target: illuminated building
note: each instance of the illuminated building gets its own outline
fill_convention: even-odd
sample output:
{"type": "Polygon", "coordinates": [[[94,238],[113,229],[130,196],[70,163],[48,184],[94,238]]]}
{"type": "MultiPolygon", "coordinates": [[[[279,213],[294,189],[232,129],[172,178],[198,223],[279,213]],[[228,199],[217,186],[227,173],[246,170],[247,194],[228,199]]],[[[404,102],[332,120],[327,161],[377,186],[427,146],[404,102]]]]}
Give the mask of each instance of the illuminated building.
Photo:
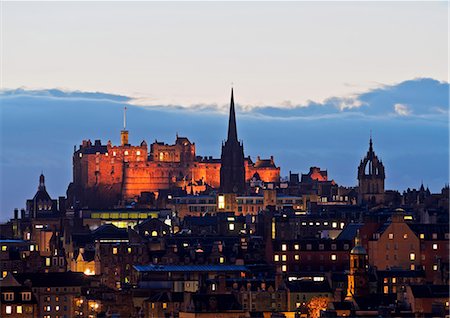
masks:
{"type": "Polygon", "coordinates": [[[115,146],[109,141],[105,146],[99,139],[93,143],[89,140],[84,140],[78,149],[75,149],[73,156],[73,180],[68,189],[68,198],[69,206],[75,209],[83,208],[98,209],[110,208],[132,202],[149,206],[155,205],[149,194],[154,193],[157,199],[161,190],[170,190],[182,189],[192,194],[210,188],[219,189],[221,185],[221,171],[226,192],[232,193],[235,186],[237,192],[243,193],[245,189],[245,183],[250,181],[254,176],[265,182],[279,182],[280,174],[280,168],[276,167],[273,159],[259,159],[254,163],[249,157],[243,158],[243,149],[237,139],[235,115],[233,101],[230,114],[229,140],[224,144],[221,159],[197,156],[195,152],[195,143],[191,143],[188,138],[177,136],[174,146],[155,141],[151,146],[149,154],[147,144],[144,140],[137,147],[128,143],[128,130],[121,130],[121,145],[115,146]],[[228,180],[230,172],[235,181],[228,180]],[[234,167],[239,160],[239,168],[234,167]]]}

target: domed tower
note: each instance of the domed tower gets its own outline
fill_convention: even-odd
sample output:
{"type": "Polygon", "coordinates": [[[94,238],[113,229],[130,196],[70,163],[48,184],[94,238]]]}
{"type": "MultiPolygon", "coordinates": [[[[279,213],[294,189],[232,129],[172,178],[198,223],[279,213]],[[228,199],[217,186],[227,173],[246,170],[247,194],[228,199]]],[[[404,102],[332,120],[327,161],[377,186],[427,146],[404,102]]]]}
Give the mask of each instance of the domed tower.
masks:
{"type": "Polygon", "coordinates": [[[347,297],[363,297],[369,295],[369,283],[368,262],[368,258],[367,253],[363,246],[361,245],[359,235],[359,229],[355,238],[355,244],[354,248],[350,252],[350,271],[348,277],[347,297]]]}
{"type": "Polygon", "coordinates": [[[384,203],[384,195],[385,171],[384,166],[378,158],[373,150],[372,138],[370,138],[369,149],[364,159],[360,163],[358,170],[358,179],[359,183],[358,192],[358,203],[361,204],[376,205],[384,203]]]}

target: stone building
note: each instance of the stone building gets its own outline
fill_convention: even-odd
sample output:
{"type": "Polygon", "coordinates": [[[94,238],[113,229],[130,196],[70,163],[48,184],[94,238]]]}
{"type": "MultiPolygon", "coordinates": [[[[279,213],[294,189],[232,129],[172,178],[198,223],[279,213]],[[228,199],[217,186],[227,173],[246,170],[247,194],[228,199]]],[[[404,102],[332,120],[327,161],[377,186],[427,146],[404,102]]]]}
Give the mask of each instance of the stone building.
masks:
{"type": "Polygon", "coordinates": [[[169,145],[156,141],[150,145],[150,154],[145,140],[136,146],[129,144],[128,137],[128,130],[121,130],[121,144],[117,146],[108,141],[106,145],[97,140],[93,143],[89,140],[84,140],[78,149],[74,149],[73,162],[73,181],[68,188],[68,206],[72,208],[110,208],[116,205],[137,201],[149,193],[154,193],[157,197],[161,190],[171,190],[182,189],[188,191],[195,185],[199,189],[218,189],[221,185],[221,170],[223,182],[223,190],[228,191],[237,186],[237,192],[242,193],[245,189],[245,183],[250,181],[256,175],[264,182],[279,182],[280,174],[280,168],[276,166],[273,159],[259,159],[255,163],[248,157],[244,159],[242,146],[237,139],[234,103],[233,98],[230,113],[229,140],[224,144],[221,159],[197,156],[195,147],[195,143],[191,143],[188,138],[177,136],[175,144],[169,145]],[[229,186],[228,177],[239,174],[239,185],[229,186]],[[222,162],[226,162],[226,168],[222,168],[222,162]]]}
{"type": "Polygon", "coordinates": [[[358,170],[358,204],[367,204],[372,206],[382,204],[384,203],[385,187],[385,171],[384,166],[381,160],[379,160],[373,149],[372,137],[370,138],[369,149],[363,160],[361,160],[358,170]]]}

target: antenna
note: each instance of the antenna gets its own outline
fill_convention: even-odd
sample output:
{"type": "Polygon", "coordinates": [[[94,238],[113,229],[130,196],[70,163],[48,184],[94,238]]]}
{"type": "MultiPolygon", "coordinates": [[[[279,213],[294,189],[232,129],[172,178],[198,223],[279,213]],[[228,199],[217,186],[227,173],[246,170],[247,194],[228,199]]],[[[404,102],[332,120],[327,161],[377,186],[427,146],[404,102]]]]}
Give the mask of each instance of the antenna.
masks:
{"type": "Polygon", "coordinates": [[[124,110],[123,125],[123,130],[126,130],[126,112],[127,108],[125,105],[124,110]]]}

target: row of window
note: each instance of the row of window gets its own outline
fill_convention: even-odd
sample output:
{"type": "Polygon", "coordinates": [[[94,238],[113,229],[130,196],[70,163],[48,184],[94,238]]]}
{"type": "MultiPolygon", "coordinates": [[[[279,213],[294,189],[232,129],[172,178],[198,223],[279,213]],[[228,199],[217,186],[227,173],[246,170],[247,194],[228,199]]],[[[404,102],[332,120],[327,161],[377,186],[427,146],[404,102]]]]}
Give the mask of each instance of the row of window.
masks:
{"type": "MultiPolygon", "coordinates": [[[[275,262],[279,262],[280,260],[283,262],[287,261],[287,256],[286,254],[278,255],[280,254],[275,254],[274,256],[274,260],[275,262]]],[[[330,260],[335,261],[337,261],[337,255],[335,254],[331,254],[330,256],[330,260]]],[[[300,256],[299,254],[295,254],[294,256],[294,260],[298,261],[300,260],[300,256]]],[[[307,260],[311,260],[312,259],[311,255],[307,255],[307,260]]],[[[324,255],[321,255],[319,256],[320,260],[324,260],[324,255]]],[[[348,259],[348,256],[347,257],[348,259]]]]}
{"type": "MultiPolygon", "coordinates": [[[[432,233],[432,238],[433,240],[437,240],[438,238],[438,234],[436,233],[432,233]]],[[[394,233],[388,233],[388,237],[390,240],[394,239],[394,233]]],[[[419,236],[420,239],[425,239],[425,235],[424,233],[420,233],[419,236]]],[[[403,239],[408,239],[408,234],[406,233],[403,234],[403,239]]],[[[449,233],[445,233],[445,239],[449,239],[449,233]]]]}
{"type": "MultiPolygon", "coordinates": [[[[7,301],[14,301],[14,292],[4,292],[3,295],[4,300],[7,301]]],[[[21,296],[22,301],[30,301],[31,299],[31,292],[23,292],[22,291],[21,296]]]]}
{"type": "MultiPolygon", "coordinates": [[[[288,244],[283,243],[282,245],[281,243],[281,251],[288,251],[288,244]]],[[[300,244],[294,244],[293,246],[294,250],[300,250],[300,244]]],[[[306,244],[306,250],[312,250],[312,244],[306,244]]],[[[318,250],[323,250],[325,249],[325,245],[323,244],[319,244],[318,248],[320,249],[318,250]]],[[[344,244],[343,246],[344,250],[349,250],[350,247],[349,244],[344,244]]],[[[335,244],[331,244],[331,250],[337,250],[337,245],[335,244]]]]}
{"type": "MultiPolygon", "coordinates": [[[[33,307],[31,306],[26,306],[19,305],[15,306],[15,313],[20,314],[24,313],[28,314],[33,313],[33,307]]],[[[13,308],[14,306],[7,305],[6,307],[5,305],[5,312],[8,316],[9,315],[13,314],[14,308],[13,308]]]]}

